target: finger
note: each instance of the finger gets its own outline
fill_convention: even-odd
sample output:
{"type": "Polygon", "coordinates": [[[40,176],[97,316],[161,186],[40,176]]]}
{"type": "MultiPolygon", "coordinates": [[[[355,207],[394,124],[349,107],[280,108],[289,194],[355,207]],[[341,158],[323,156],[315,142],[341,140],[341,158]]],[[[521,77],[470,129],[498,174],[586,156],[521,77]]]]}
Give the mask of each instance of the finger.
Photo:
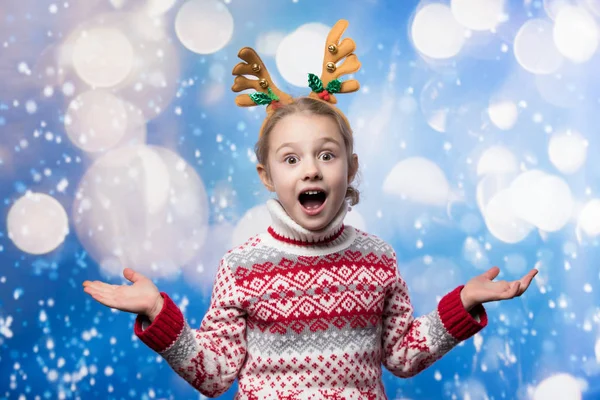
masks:
{"type": "Polygon", "coordinates": [[[539,272],[536,268],[532,269],[525,275],[520,279],[521,281],[522,283],[524,279],[531,279],[539,272]]]}
{"type": "Polygon", "coordinates": [[[100,292],[96,289],[91,287],[87,287],[83,290],[87,293],[95,300],[103,304],[105,304],[105,301],[103,300],[105,296],[100,292]]]}
{"type": "Polygon", "coordinates": [[[137,272],[132,269],[127,267],[123,270],[123,274],[126,279],[134,283],[140,280],[145,278],[145,276],[138,272],[137,272]]]}
{"type": "Polygon", "coordinates": [[[108,293],[112,293],[115,290],[116,286],[114,285],[108,284],[104,282],[100,281],[94,281],[87,287],[91,287],[93,288],[97,291],[108,294],[108,293]]]}
{"type": "Polygon", "coordinates": [[[519,295],[520,295],[525,292],[528,288],[533,279],[537,274],[539,272],[535,269],[532,269],[529,273],[520,280],[520,290],[519,295]]]}
{"type": "Polygon", "coordinates": [[[114,285],[110,285],[103,282],[99,282],[97,288],[97,290],[101,293],[108,295],[113,293],[115,289],[114,285]]]}
{"type": "Polygon", "coordinates": [[[97,281],[92,281],[86,280],[84,283],[84,287],[89,287],[96,288],[100,287],[100,286],[103,282],[96,280],[97,281]]]}
{"type": "Polygon", "coordinates": [[[538,272],[536,269],[533,269],[530,271],[524,276],[520,279],[521,285],[521,289],[525,289],[528,287],[532,280],[538,272]]]}
{"type": "Polygon", "coordinates": [[[88,286],[85,286],[87,287],[83,287],[85,288],[83,289],[85,293],[91,294],[96,291],[92,288],[88,286]]]}
{"type": "Polygon", "coordinates": [[[98,295],[105,295],[103,292],[96,287],[92,286],[86,286],[88,287],[84,288],[84,292],[85,292],[93,296],[98,295]]]}
{"type": "Polygon", "coordinates": [[[492,280],[497,277],[500,271],[500,270],[498,267],[494,266],[487,271],[482,274],[481,276],[487,279],[492,280]]]}
{"type": "Polygon", "coordinates": [[[94,288],[96,285],[91,281],[87,280],[83,282],[83,285],[84,289],[87,288],[94,288]]]}
{"type": "Polygon", "coordinates": [[[114,308],[118,305],[119,301],[116,297],[114,291],[110,290],[106,290],[106,287],[98,286],[93,287],[89,286],[83,290],[92,296],[95,300],[109,307],[114,308]]]}

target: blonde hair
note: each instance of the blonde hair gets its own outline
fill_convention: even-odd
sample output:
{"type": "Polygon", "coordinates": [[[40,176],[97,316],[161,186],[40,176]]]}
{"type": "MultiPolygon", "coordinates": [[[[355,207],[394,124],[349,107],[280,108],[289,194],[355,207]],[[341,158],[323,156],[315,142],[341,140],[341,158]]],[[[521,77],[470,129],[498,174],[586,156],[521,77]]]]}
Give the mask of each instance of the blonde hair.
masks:
{"type": "MultiPolygon", "coordinates": [[[[353,140],[353,132],[345,116],[331,106],[323,101],[307,97],[295,98],[292,103],[284,105],[274,110],[262,127],[261,134],[258,141],[255,146],[255,152],[258,162],[266,167],[268,173],[267,163],[268,149],[268,138],[270,133],[274,128],[278,122],[287,116],[299,113],[306,112],[316,115],[327,116],[333,119],[337,124],[345,145],[349,169],[352,169],[350,162],[352,158],[354,141],[353,140]]],[[[352,206],[359,203],[360,193],[355,187],[348,185],[345,197],[352,206]]]]}

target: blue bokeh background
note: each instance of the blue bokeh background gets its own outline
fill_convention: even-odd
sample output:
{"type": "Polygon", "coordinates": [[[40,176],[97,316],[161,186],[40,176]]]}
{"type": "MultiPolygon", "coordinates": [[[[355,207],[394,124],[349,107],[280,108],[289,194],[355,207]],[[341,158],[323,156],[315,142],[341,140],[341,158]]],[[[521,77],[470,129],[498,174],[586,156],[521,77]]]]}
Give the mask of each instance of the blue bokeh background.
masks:
{"type": "MultiPolygon", "coordinates": [[[[234,19],[233,36],[222,49],[204,56],[190,51],[177,38],[174,23],[181,1],[159,16],[179,64],[177,75],[167,77],[176,93],[158,114],[145,119],[148,144],[168,148],[185,160],[202,179],[208,198],[208,234],[202,250],[207,256],[194,280],[181,272],[154,282],[184,308],[190,325],[198,327],[210,301],[210,288],[218,259],[228,247],[232,231],[249,209],[263,204],[270,196],[257,177],[252,152],[263,113],[235,107],[229,71],[236,64],[239,47],[255,45],[260,35],[272,31],[287,35],[306,23],[334,24],[340,17],[351,21],[347,34],[355,40],[362,69],[354,76],[362,83],[359,93],[337,97],[353,124],[361,169],[361,203],[352,211],[361,215],[365,229],[386,239],[398,252],[399,267],[409,286],[417,315],[431,311],[442,294],[496,264],[502,269],[501,279],[516,279],[535,265],[541,272],[524,297],[505,302],[488,304],[489,326],[413,379],[399,379],[385,372],[384,381],[389,399],[533,399],[539,384],[560,374],[575,382],[576,390],[555,391],[556,398],[600,399],[600,330],[598,246],[594,235],[582,235],[576,212],[600,191],[599,129],[600,57],[596,52],[587,62],[564,61],[558,70],[540,77],[524,69],[515,56],[514,39],[524,22],[538,17],[551,23],[561,2],[578,7],[600,22],[594,1],[505,1],[505,20],[490,34],[471,33],[459,55],[440,61],[420,54],[411,37],[411,25],[418,9],[434,2],[366,0],[356,1],[327,1],[232,0],[224,3],[234,19]],[[477,174],[478,160],[487,148],[502,145],[515,155],[519,171],[538,169],[563,179],[572,193],[574,217],[553,233],[535,228],[523,239],[510,244],[491,233],[476,199],[482,176],[477,174]],[[441,168],[453,193],[442,206],[399,197],[383,190],[384,181],[396,164],[411,157],[424,157],[441,168]],[[587,159],[575,173],[564,174],[550,158],[547,150],[552,133],[572,129],[586,138],[587,159]],[[497,95],[516,104],[517,119],[509,129],[498,129],[486,111],[497,95]],[[430,107],[447,113],[443,129],[432,127],[430,107]]],[[[56,61],[49,57],[78,25],[105,13],[139,13],[139,4],[132,1],[91,1],[83,3],[5,0],[0,6],[0,198],[2,202],[0,240],[0,398],[110,398],[114,399],[203,398],[133,335],[133,315],[104,308],[81,290],[83,280],[101,280],[119,284],[125,280],[104,270],[81,243],[72,224],[63,244],[47,254],[35,255],[19,249],[9,237],[6,219],[11,206],[28,191],[48,194],[57,200],[71,217],[78,183],[95,159],[67,139],[64,117],[71,97],[90,88],[75,79],[73,94],[65,90],[64,81],[49,80],[45,69],[56,61]],[[57,189],[65,178],[69,184],[64,190],[57,189]]],[[[274,56],[262,56],[281,88],[296,96],[308,91],[285,82],[275,65],[274,56]]],[[[235,386],[222,397],[234,398],[235,386]]],[[[414,170],[414,180],[428,177],[414,170]]],[[[153,107],[154,98],[139,107],[153,107]]]]}

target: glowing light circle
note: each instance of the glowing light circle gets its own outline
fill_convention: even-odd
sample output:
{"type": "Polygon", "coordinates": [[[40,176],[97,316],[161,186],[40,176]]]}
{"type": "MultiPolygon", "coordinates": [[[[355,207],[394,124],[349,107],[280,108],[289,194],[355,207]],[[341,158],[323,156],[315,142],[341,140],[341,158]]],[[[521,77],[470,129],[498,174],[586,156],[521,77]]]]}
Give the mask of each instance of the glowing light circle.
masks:
{"type": "Polygon", "coordinates": [[[73,46],[72,53],[72,60],[74,69],[81,79],[91,86],[105,88],[114,86],[123,81],[133,68],[134,56],[133,47],[127,36],[118,29],[113,27],[97,27],[81,31],[73,46]]]}
{"type": "Polygon", "coordinates": [[[459,53],[463,46],[465,41],[466,31],[455,18],[451,10],[447,5],[436,3],[431,3],[419,9],[416,14],[412,23],[410,34],[415,48],[421,53],[428,57],[435,59],[447,59],[455,56],[459,53]]]}
{"type": "Polygon", "coordinates": [[[215,0],[190,0],[182,5],[178,11],[175,20],[175,27],[176,35],[185,47],[194,52],[200,54],[212,54],[222,49],[230,40],[233,34],[234,26],[233,18],[226,5],[219,1],[215,0]]]}
{"type": "Polygon", "coordinates": [[[8,236],[19,249],[28,253],[38,255],[51,252],[61,245],[69,231],[69,226],[67,214],[64,208],[57,200],[50,196],[42,193],[27,192],[24,196],[16,200],[9,210],[7,216],[7,226],[8,236]]]}

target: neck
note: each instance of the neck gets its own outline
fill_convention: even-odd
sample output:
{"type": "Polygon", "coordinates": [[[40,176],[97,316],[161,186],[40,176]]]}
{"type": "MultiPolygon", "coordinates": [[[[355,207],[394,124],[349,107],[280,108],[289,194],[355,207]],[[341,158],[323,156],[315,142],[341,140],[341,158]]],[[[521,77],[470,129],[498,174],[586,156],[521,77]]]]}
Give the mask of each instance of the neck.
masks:
{"type": "Polygon", "coordinates": [[[302,246],[311,246],[323,244],[329,244],[335,241],[343,234],[344,230],[343,220],[347,212],[347,208],[344,202],[340,209],[333,219],[323,228],[319,230],[310,230],[303,227],[291,218],[287,213],[279,201],[275,199],[270,199],[267,203],[267,207],[271,215],[272,223],[268,230],[271,235],[277,240],[287,243],[302,246]]]}

